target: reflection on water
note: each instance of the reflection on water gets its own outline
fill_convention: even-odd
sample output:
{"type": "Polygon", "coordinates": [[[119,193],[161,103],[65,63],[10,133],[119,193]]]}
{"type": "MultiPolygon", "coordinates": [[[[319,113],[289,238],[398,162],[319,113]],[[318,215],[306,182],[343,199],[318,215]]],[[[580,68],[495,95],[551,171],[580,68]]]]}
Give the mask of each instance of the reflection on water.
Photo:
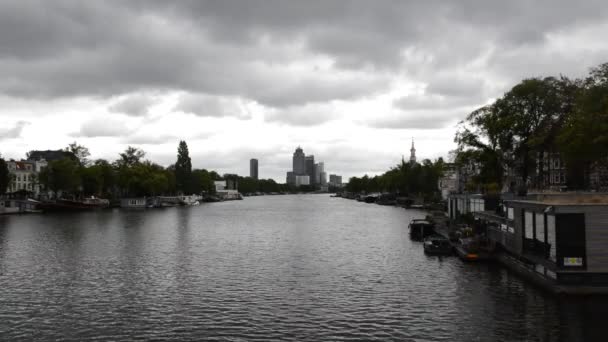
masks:
{"type": "Polygon", "coordinates": [[[426,257],[419,243],[408,240],[407,228],[409,220],[424,213],[360,203],[321,195],[259,197],[187,208],[141,211],[106,211],[66,215],[0,216],[0,335],[3,339],[47,340],[51,339],[74,340],[201,340],[309,340],[502,341],[600,341],[608,312],[608,300],[604,298],[558,299],[544,294],[498,266],[489,264],[466,264],[453,257],[426,257]]]}

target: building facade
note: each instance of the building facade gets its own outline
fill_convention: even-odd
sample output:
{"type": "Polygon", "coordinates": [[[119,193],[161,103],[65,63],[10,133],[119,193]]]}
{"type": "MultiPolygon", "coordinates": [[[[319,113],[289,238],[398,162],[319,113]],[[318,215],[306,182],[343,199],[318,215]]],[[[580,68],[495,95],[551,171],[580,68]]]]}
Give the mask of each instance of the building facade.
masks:
{"type": "Polygon", "coordinates": [[[43,159],[33,161],[29,160],[25,161],[15,161],[11,160],[7,162],[8,170],[11,178],[7,192],[12,193],[20,191],[26,191],[33,194],[36,197],[40,196],[41,190],[39,179],[39,174],[42,169],[48,165],[47,161],[43,159]]]}
{"type": "Polygon", "coordinates": [[[307,175],[296,175],[295,178],[295,185],[297,186],[306,185],[310,185],[310,177],[307,175]]]}
{"type": "Polygon", "coordinates": [[[329,177],[329,185],[332,186],[337,187],[341,187],[342,185],[342,177],[338,175],[332,174],[330,174],[329,177]]]}
{"type": "Polygon", "coordinates": [[[314,155],[308,155],[310,156],[305,156],[306,169],[306,173],[305,174],[309,176],[310,184],[316,184],[316,166],[314,158],[314,155]]]}
{"type": "Polygon", "coordinates": [[[439,178],[438,183],[438,187],[440,191],[443,200],[447,200],[449,194],[458,192],[459,187],[458,186],[458,177],[457,173],[456,168],[453,164],[446,164],[442,177],[439,178]]]}
{"type": "Polygon", "coordinates": [[[257,180],[259,176],[258,171],[258,160],[256,159],[250,159],[250,177],[257,180]]]}
{"type": "Polygon", "coordinates": [[[294,153],[293,152],[292,169],[293,173],[297,175],[302,175],[306,174],[306,158],[304,153],[301,147],[298,146],[294,153]]]}

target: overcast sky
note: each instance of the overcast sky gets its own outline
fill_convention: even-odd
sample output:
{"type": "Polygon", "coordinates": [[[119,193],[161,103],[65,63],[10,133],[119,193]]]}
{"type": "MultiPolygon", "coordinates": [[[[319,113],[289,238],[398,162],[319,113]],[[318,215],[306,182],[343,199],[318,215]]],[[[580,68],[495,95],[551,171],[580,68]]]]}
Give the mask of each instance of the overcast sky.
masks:
{"type": "Polygon", "coordinates": [[[74,141],[89,147],[93,158],[115,159],[129,144],[144,149],[151,160],[164,165],[174,163],[179,139],[187,140],[194,167],[248,175],[249,158],[259,158],[260,177],[285,181],[285,172],[291,168],[291,155],[298,145],[324,163],[327,172],[347,176],[381,173],[409,154],[411,139],[415,138],[418,158],[446,157],[452,148],[456,123],[473,110],[505,92],[522,78],[562,74],[572,77],[584,76],[589,68],[608,61],[608,1],[327,1],[158,1],[0,1],[0,153],[6,158],[23,158],[29,149],[59,149],[74,141]]]}

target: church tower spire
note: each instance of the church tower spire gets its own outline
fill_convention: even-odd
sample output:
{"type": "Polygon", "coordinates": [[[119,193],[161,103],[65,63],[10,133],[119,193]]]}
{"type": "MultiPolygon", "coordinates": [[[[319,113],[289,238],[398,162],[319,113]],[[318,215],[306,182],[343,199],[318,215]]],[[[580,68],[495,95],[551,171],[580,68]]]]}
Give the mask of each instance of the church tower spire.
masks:
{"type": "Polygon", "coordinates": [[[416,154],[415,156],[416,150],[414,144],[414,140],[412,137],[412,145],[410,151],[410,163],[412,164],[416,163],[416,154]]]}

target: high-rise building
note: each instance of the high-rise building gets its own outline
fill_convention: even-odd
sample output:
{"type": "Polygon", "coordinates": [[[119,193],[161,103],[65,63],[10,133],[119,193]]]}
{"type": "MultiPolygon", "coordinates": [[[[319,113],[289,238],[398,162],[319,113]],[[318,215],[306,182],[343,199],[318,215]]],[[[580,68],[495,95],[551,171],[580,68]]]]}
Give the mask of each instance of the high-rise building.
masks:
{"type": "Polygon", "coordinates": [[[286,183],[288,184],[295,185],[296,183],[296,178],[295,174],[291,171],[288,171],[286,177],[286,183]]]}
{"type": "Polygon", "coordinates": [[[416,150],[414,146],[414,141],[412,137],[412,145],[410,151],[410,163],[412,164],[416,163],[416,154],[415,156],[416,150]]]}
{"type": "Polygon", "coordinates": [[[327,185],[327,176],[326,172],[321,172],[320,175],[320,182],[319,182],[322,186],[327,185]]]}
{"type": "Polygon", "coordinates": [[[305,175],[306,173],[306,164],[305,155],[301,147],[298,146],[293,155],[293,173],[296,175],[305,175]]]}
{"type": "Polygon", "coordinates": [[[315,165],[315,184],[323,184],[324,164],[324,162],[320,162],[316,164],[315,165]]]}
{"type": "Polygon", "coordinates": [[[340,187],[342,184],[342,177],[338,175],[332,174],[330,174],[329,177],[329,185],[334,186],[340,187]]]}
{"type": "Polygon", "coordinates": [[[256,159],[250,159],[250,177],[257,180],[258,178],[258,160],[256,159]]]}
{"type": "Polygon", "coordinates": [[[295,178],[295,184],[296,186],[305,185],[310,185],[310,177],[307,175],[296,175],[295,178]]]}
{"type": "Polygon", "coordinates": [[[305,174],[309,176],[310,185],[311,184],[315,184],[315,173],[316,175],[315,168],[314,155],[310,155],[305,157],[306,168],[306,172],[305,174]]]}

